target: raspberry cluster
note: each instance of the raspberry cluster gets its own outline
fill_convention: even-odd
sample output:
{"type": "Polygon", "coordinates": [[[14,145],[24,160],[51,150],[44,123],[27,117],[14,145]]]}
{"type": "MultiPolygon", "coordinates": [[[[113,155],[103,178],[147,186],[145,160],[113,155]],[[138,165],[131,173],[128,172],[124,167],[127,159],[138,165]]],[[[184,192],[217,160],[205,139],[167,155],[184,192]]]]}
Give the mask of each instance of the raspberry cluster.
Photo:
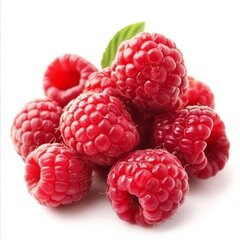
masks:
{"type": "Polygon", "coordinates": [[[43,89],[46,97],[28,102],[16,116],[11,127],[11,137],[16,150],[25,163],[25,179],[29,193],[42,205],[53,207],[78,201],[86,196],[91,187],[93,173],[100,173],[106,176],[106,195],[116,213],[122,220],[144,226],[158,224],[172,217],[183,203],[189,189],[188,178],[207,179],[214,176],[223,169],[229,157],[230,146],[223,121],[214,109],[214,95],[208,85],[188,75],[183,55],[174,42],[161,34],[142,32],[122,42],[117,50],[115,58],[110,65],[99,70],[92,64],[80,56],[68,54],[58,57],[48,65],[43,78],[43,89]]]}

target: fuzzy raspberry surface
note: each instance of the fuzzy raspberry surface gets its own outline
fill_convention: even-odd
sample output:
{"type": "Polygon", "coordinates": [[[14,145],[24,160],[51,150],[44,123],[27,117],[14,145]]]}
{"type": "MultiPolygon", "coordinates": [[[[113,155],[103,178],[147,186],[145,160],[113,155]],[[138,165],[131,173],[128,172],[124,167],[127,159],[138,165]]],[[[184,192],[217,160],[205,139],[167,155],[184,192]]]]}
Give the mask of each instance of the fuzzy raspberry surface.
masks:
{"type": "Polygon", "coordinates": [[[229,156],[229,148],[230,146],[228,138],[226,134],[224,122],[220,118],[220,117],[212,108],[205,106],[198,106],[188,106],[180,110],[177,113],[161,114],[156,117],[153,124],[153,147],[161,147],[176,155],[180,160],[184,167],[186,167],[187,172],[193,176],[205,179],[213,176],[225,166],[229,156]]]}
{"type": "Polygon", "coordinates": [[[77,152],[59,143],[52,144],[43,144],[28,155],[26,159],[25,174],[25,179],[29,193],[41,204],[52,207],[56,207],[60,205],[64,205],[81,200],[86,195],[90,188],[92,180],[92,170],[89,163],[81,158],[77,152]]]}
{"type": "Polygon", "coordinates": [[[187,73],[182,54],[174,42],[167,38],[163,35],[155,33],[152,34],[143,32],[129,40],[123,42],[119,48],[115,59],[112,65],[112,78],[116,83],[118,90],[122,96],[132,100],[138,107],[147,110],[151,109],[158,110],[169,110],[179,108],[181,105],[181,96],[186,93],[188,86],[187,73]]]}
{"type": "Polygon", "coordinates": [[[108,187],[107,194],[113,208],[117,214],[122,220],[142,225],[153,225],[165,221],[175,214],[180,205],[182,204],[188,191],[188,177],[184,169],[176,157],[165,150],[157,149],[146,149],[132,152],[124,159],[116,163],[111,169],[107,179],[108,187]]]}
{"type": "Polygon", "coordinates": [[[189,85],[189,89],[186,94],[182,97],[182,99],[185,105],[199,105],[208,106],[212,108],[214,108],[215,104],[214,99],[214,95],[210,87],[205,83],[190,76],[188,76],[189,85]]]}
{"type": "Polygon", "coordinates": [[[26,156],[37,147],[42,144],[47,143],[60,142],[62,141],[60,131],[58,130],[60,117],[62,113],[62,108],[58,106],[55,102],[45,99],[36,99],[25,104],[23,108],[20,111],[15,117],[11,129],[11,138],[15,148],[18,154],[25,160],[26,156]]]}
{"type": "Polygon", "coordinates": [[[43,82],[43,88],[46,96],[51,99],[55,101],[62,107],[63,107],[71,100],[77,97],[83,91],[85,86],[85,82],[90,74],[97,71],[97,68],[87,60],[77,55],[70,54],[66,54],[59,57],[57,57],[54,61],[49,64],[45,72],[43,82]]]}
{"type": "Polygon", "coordinates": [[[96,93],[92,93],[82,94],[82,95],[68,104],[65,108],[60,121],[60,130],[65,143],[70,147],[74,149],[87,159],[99,165],[110,166],[120,158],[123,154],[128,152],[134,148],[139,142],[139,135],[130,115],[125,109],[123,104],[118,98],[102,93],[96,93]]]}

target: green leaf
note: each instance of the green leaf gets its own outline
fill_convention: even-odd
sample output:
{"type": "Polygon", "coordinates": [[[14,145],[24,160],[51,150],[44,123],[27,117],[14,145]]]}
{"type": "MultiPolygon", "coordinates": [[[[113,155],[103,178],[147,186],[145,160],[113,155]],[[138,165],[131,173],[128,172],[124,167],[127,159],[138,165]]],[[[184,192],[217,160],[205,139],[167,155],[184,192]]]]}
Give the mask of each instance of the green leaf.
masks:
{"type": "Polygon", "coordinates": [[[145,23],[146,22],[140,22],[138,23],[132,24],[127,26],[123,28],[115,34],[108,44],[108,45],[102,57],[101,64],[102,68],[104,68],[110,66],[115,57],[116,54],[119,46],[123,40],[124,41],[130,39],[139,33],[143,31],[144,31],[145,23]]]}

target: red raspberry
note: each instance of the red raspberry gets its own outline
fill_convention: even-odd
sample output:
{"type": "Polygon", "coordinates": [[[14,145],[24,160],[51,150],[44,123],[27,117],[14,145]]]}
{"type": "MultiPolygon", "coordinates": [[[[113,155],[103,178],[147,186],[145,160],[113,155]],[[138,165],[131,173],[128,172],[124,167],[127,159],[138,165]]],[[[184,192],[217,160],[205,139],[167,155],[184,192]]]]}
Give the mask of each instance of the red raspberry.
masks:
{"type": "Polygon", "coordinates": [[[33,101],[26,103],[22,109],[16,116],[12,125],[11,130],[11,137],[16,150],[19,155],[25,160],[26,156],[37,147],[43,143],[47,143],[60,142],[61,140],[60,131],[58,130],[60,117],[62,113],[62,109],[54,102],[50,100],[38,99],[33,101]]]}
{"type": "Polygon", "coordinates": [[[107,179],[108,189],[107,194],[113,208],[121,219],[125,221],[136,223],[140,225],[149,225],[156,224],[168,219],[176,212],[178,208],[183,202],[188,191],[188,177],[185,171],[176,157],[165,150],[157,149],[148,149],[144,150],[139,150],[132,152],[123,160],[116,163],[111,169],[107,179]]]}
{"type": "Polygon", "coordinates": [[[86,81],[85,84],[85,91],[91,91],[108,94],[112,96],[119,97],[120,95],[116,88],[116,82],[111,79],[111,72],[112,72],[111,68],[106,68],[102,70],[101,71],[92,73],[86,81]]]}
{"type": "Polygon", "coordinates": [[[178,157],[189,174],[199,178],[208,178],[214,175],[223,168],[229,157],[229,142],[226,135],[224,123],[216,112],[212,109],[206,106],[188,106],[182,109],[178,113],[161,114],[156,117],[153,124],[153,147],[159,147],[164,148],[178,157]]]}
{"type": "Polygon", "coordinates": [[[179,107],[180,104],[179,99],[188,90],[188,83],[186,69],[181,52],[176,47],[175,43],[161,34],[140,33],[135,37],[122,43],[119,48],[115,59],[112,65],[112,78],[116,83],[118,89],[121,94],[134,102],[140,108],[160,110],[167,110],[179,107]]]}
{"type": "Polygon", "coordinates": [[[208,85],[192,77],[189,77],[188,75],[189,85],[189,91],[182,97],[183,103],[184,101],[186,105],[199,105],[208,106],[212,108],[214,108],[214,95],[212,91],[208,85]]]}
{"type": "Polygon", "coordinates": [[[66,54],[57,58],[48,66],[46,71],[44,75],[43,84],[44,91],[46,96],[51,99],[57,102],[60,106],[64,107],[69,101],[77,97],[84,90],[85,82],[90,74],[96,71],[98,69],[85,59],[76,55],[66,54]]]}
{"type": "Polygon", "coordinates": [[[66,145],[76,150],[86,158],[95,163],[101,165],[110,166],[115,162],[125,153],[130,151],[138,144],[139,138],[137,130],[130,116],[119,99],[104,93],[89,93],[85,94],[81,94],[77,99],[71,101],[65,108],[60,121],[60,130],[66,145]]]}
{"type": "Polygon", "coordinates": [[[39,147],[29,154],[26,160],[25,175],[25,179],[29,193],[37,199],[40,204],[53,207],[56,207],[62,204],[69,204],[73,202],[81,200],[89,190],[92,182],[92,170],[89,163],[83,160],[76,151],[73,150],[60,143],[56,143],[52,144],[44,144],[39,147]]]}

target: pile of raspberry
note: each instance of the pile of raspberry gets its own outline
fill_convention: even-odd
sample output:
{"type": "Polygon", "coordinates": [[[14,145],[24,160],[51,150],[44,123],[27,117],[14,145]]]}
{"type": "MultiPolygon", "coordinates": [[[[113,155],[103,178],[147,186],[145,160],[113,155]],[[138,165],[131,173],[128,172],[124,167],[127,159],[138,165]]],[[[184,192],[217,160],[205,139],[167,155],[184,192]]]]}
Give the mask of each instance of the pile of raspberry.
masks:
{"type": "Polygon", "coordinates": [[[208,85],[188,75],[182,54],[174,42],[163,35],[156,33],[141,32],[134,37],[121,43],[112,65],[99,70],[87,60],[77,55],[68,54],[58,57],[48,65],[43,77],[43,88],[45,97],[28,102],[16,116],[11,127],[11,137],[16,150],[25,163],[25,179],[28,191],[40,204],[51,207],[55,207],[79,201],[85,197],[91,188],[94,174],[99,173],[105,175],[107,185],[106,196],[117,215],[122,220],[144,226],[158,224],[172,217],[183,203],[188,192],[190,178],[207,179],[214,176],[223,169],[229,157],[229,141],[225,131],[224,123],[214,109],[214,95],[208,85]]]}

